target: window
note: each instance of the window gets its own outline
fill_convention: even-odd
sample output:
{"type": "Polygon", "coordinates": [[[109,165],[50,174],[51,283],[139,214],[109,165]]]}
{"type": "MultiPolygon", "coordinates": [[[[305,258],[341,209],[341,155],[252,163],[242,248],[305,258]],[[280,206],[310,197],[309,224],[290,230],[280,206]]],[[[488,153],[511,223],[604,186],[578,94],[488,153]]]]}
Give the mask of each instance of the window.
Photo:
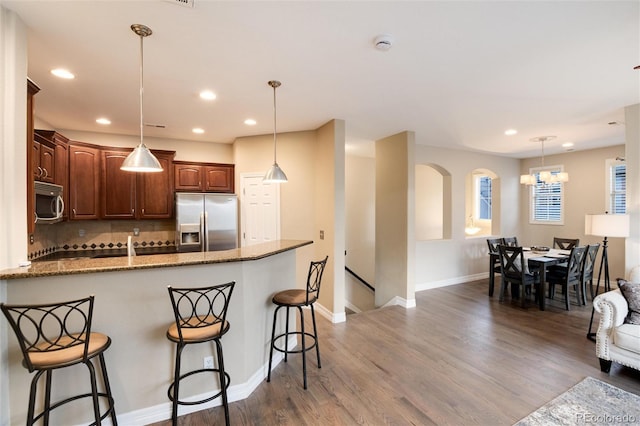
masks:
{"type": "Polygon", "coordinates": [[[475,207],[476,205],[475,217],[480,220],[491,220],[492,204],[492,181],[490,177],[486,176],[476,176],[475,183],[475,207]]]}
{"type": "MultiPolygon", "coordinates": [[[[563,202],[564,196],[562,183],[557,182],[553,183],[545,183],[540,180],[539,172],[543,169],[539,168],[537,169],[531,169],[530,173],[536,176],[536,185],[530,186],[530,223],[535,224],[548,224],[563,225],[563,202]]],[[[562,172],[562,168],[558,166],[553,167],[545,167],[545,170],[549,170],[552,175],[562,172]]]]}
{"type": "Polygon", "coordinates": [[[608,200],[609,212],[613,214],[626,214],[626,166],[624,162],[619,160],[607,160],[608,175],[607,178],[608,182],[607,186],[608,190],[608,200]]]}

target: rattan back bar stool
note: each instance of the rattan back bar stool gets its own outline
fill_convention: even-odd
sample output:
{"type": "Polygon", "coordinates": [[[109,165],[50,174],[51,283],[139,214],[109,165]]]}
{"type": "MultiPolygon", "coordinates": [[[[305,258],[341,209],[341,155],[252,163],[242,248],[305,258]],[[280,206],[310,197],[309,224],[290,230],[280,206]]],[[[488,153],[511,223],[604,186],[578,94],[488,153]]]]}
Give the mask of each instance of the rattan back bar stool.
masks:
{"type": "Polygon", "coordinates": [[[321,369],[321,364],[314,307],[315,302],[319,296],[321,281],[328,258],[327,255],[322,261],[312,261],[310,265],[305,289],[292,289],[280,291],[273,296],[272,301],[277,306],[274,311],[268,370],[267,382],[270,382],[273,353],[274,350],[284,353],[284,361],[287,362],[287,356],[291,353],[302,353],[303,371],[303,383],[304,389],[307,389],[306,351],[316,348],[317,366],[321,369]],[[300,317],[301,331],[289,332],[289,308],[295,308],[299,311],[300,317]],[[282,307],[286,308],[286,315],[285,332],[276,336],[276,325],[278,312],[282,307]],[[305,331],[303,306],[310,308],[312,316],[313,334],[309,333],[305,331]],[[288,340],[291,335],[301,336],[301,344],[300,349],[288,349],[288,340]],[[277,340],[284,338],[284,348],[277,345],[277,340]],[[307,344],[307,338],[312,338],[312,344],[307,344]]]}
{"type": "Polygon", "coordinates": [[[227,392],[230,382],[230,375],[225,373],[221,337],[229,331],[230,325],[226,319],[229,303],[236,282],[232,282],[207,287],[189,288],[174,288],[169,285],[168,290],[175,317],[175,322],[169,326],[166,335],[169,340],[176,343],[176,355],[173,381],[168,390],[168,396],[172,403],[172,420],[173,426],[177,424],[178,405],[195,405],[205,403],[221,397],[226,422],[229,426],[229,414],[227,392]],[[195,374],[213,372],[218,377],[219,389],[215,394],[198,401],[179,400],[180,381],[195,374]],[[188,344],[197,344],[206,342],[214,342],[216,348],[217,368],[206,368],[194,370],[180,374],[182,351],[188,344]]]}
{"type": "MultiPolygon", "coordinates": [[[[84,398],[91,398],[93,407],[93,425],[98,425],[110,414],[112,425],[118,425],[103,352],[111,345],[111,340],[107,335],[92,331],[92,320],[94,301],[94,295],[85,298],[66,302],[42,304],[0,304],[0,308],[8,320],[17,338],[23,357],[23,366],[31,373],[36,372],[31,381],[26,425],[32,425],[42,418],[44,425],[48,425],[51,411],[68,403],[84,398]],[[53,371],[77,364],[84,364],[89,371],[91,392],[76,395],[51,403],[52,377],[53,371]],[[43,411],[35,415],[36,399],[39,379],[45,375],[43,411]],[[94,361],[95,357],[99,359],[104,391],[99,391],[96,376],[94,361]],[[104,413],[100,413],[100,398],[107,401],[104,413]]],[[[77,424],[82,419],[75,419],[77,424]]]]}

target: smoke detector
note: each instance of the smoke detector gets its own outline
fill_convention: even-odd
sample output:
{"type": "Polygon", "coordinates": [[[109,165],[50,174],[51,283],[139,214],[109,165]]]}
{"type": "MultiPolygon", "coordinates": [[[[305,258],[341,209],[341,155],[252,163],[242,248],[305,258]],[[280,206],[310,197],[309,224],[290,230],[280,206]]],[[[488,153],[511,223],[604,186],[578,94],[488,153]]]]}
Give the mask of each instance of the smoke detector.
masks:
{"type": "Polygon", "coordinates": [[[376,49],[380,50],[385,51],[389,50],[392,47],[394,39],[393,36],[387,34],[384,34],[377,36],[374,41],[374,45],[376,49]]]}

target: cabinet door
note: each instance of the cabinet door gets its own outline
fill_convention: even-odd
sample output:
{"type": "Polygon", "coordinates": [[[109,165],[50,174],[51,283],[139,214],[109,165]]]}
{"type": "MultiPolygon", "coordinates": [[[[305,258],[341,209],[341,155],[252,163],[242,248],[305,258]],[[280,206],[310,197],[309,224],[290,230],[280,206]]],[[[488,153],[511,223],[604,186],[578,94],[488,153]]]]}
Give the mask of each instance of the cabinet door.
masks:
{"type": "Polygon", "coordinates": [[[35,180],[40,180],[43,175],[43,172],[40,166],[41,145],[38,141],[33,141],[32,144],[31,162],[32,164],[33,176],[35,180]]]}
{"type": "Polygon", "coordinates": [[[99,219],[99,181],[100,153],[99,149],[76,145],[69,145],[69,212],[71,220],[99,219]]]}
{"type": "Polygon", "coordinates": [[[39,180],[51,183],[55,183],[55,148],[44,144],[40,144],[40,168],[42,169],[43,173],[39,180]]]}
{"type": "Polygon", "coordinates": [[[174,164],[175,186],[175,191],[192,191],[199,192],[203,190],[202,181],[202,171],[203,167],[201,165],[189,164],[174,164]]]}
{"type": "Polygon", "coordinates": [[[165,155],[154,153],[164,171],[157,173],[140,173],[137,182],[137,219],[151,219],[172,218],[174,210],[174,190],[173,186],[174,180],[172,162],[173,156],[165,155]]]}
{"type": "Polygon", "coordinates": [[[136,185],[136,181],[137,173],[128,172],[120,170],[122,164],[128,155],[130,151],[102,151],[100,196],[101,200],[101,204],[100,217],[104,219],[134,219],[136,213],[135,209],[136,185]]]}
{"type": "Polygon", "coordinates": [[[221,165],[219,166],[205,166],[205,183],[204,190],[208,192],[215,192],[234,193],[234,165],[221,165]]]}

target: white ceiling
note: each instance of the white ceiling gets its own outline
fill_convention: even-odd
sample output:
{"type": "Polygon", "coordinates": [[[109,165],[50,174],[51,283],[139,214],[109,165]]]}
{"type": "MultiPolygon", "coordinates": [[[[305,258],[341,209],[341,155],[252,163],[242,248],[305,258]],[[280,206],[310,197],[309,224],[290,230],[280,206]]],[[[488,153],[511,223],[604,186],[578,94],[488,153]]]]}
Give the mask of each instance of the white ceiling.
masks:
{"type": "Polygon", "coordinates": [[[571,141],[577,150],[624,143],[624,125],[608,125],[611,121],[624,122],[623,107],[640,102],[640,71],[632,69],[640,63],[640,1],[543,1],[464,2],[344,1],[195,1],[193,9],[176,4],[180,1],[58,1],[0,0],[3,7],[15,11],[29,28],[28,76],[42,88],[36,99],[36,116],[60,129],[139,135],[139,88],[140,42],[129,26],[137,22],[149,26],[154,34],[144,39],[144,122],[165,125],[166,129],[144,128],[145,136],[229,143],[237,136],[273,133],[273,91],[266,83],[273,78],[283,82],[277,92],[278,132],[314,129],[334,118],[346,120],[347,144],[355,147],[406,130],[414,131],[419,144],[477,151],[519,158],[539,155],[540,146],[528,139],[546,134],[558,137],[544,146],[547,153],[562,152],[561,143],[571,141]],[[393,48],[385,52],[373,48],[375,36],[386,33],[394,36],[393,48]],[[48,71],[63,66],[77,75],[73,81],[56,79],[48,71]],[[209,104],[199,99],[198,92],[206,88],[215,91],[217,99],[209,104]],[[106,128],[94,122],[100,115],[110,118],[113,124],[106,128]],[[519,135],[507,137],[503,132],[509,128],[519,129],[519,135]],[[251,128],[242,123],[249,116],[259,122],[251,128]],[[193,126],[205,128],[203,136],[191,133],[193,126]]]}

